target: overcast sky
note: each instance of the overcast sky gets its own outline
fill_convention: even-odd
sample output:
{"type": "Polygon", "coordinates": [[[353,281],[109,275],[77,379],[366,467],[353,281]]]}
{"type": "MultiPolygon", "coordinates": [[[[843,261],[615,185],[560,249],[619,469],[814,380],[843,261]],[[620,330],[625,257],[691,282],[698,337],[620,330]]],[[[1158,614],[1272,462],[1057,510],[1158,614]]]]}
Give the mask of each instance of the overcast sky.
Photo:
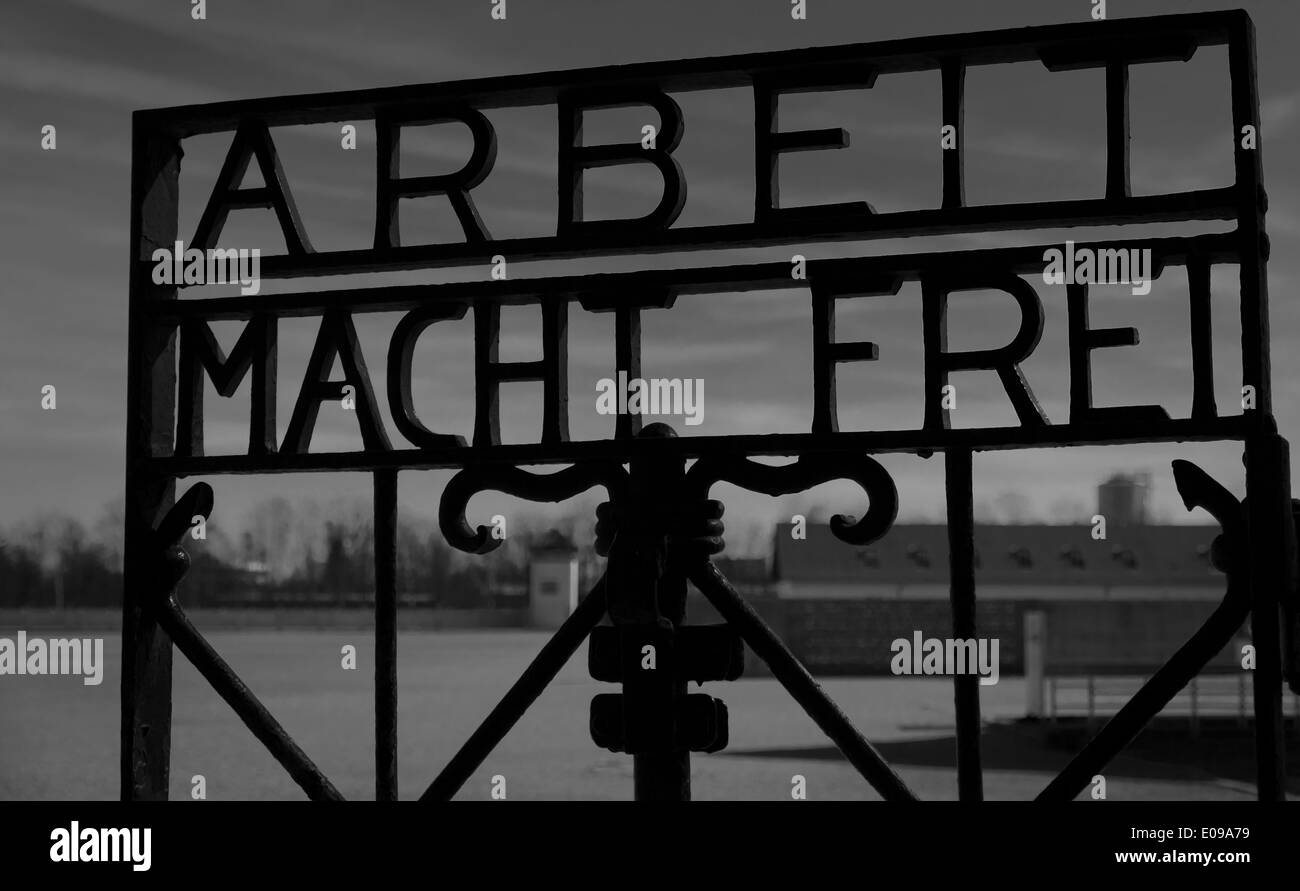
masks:
{"type": "MultiPolygon", "coordinates": [[[[807,21],[793,21],[788,0],[508,1],[506,21],[491,19],[492,0],[325,2],[208,0],[206,21],[193,21],[188,0],[13,1],[0,8],[0,178],[0,267],[3,271],[0,369],[0,525],[52,510],[93,518],[122,488],[125,399],[130,115],[136,109],[182,104],[1088,20],[1090,0],[807,0],[807,21]],[[41,127],[57,127],[57,150],[41,151],[41,127]],[[41,388],[57,386],[57,410],[41,410],[41,388]]],[[[704,425],[675,424],[682,435],[807,431],[811,418],[811,315],[806,293],[785,291],[689,298],[644,316],[644,374],[705,380],[704,425]]],[[[1099,70],[1051,74],[1035,63],[971,71],[967,80],[968,203],[1096,197],[1104,191],[1103,75],[1099,70]]],[[[844,126],[853,140],[844,151],[801,153],[782,163],[782,202],[790,205],[866,199],[880,212],[938,205],[938,74],[883,76],[871,90],[793,96],[782,104],[782,129],[844,126]]],[[[1300,92],[1294,46],[1300,6],[1274,0],[1246,3],[1257,27],[1265,180],[1269,188],[1275,404],[1283,434],[1297,435],[1298,315],[1293,293],[1300,267],[1296,156],[1300,156],[1300,92]]],[[[1187,62],[1133,69],[1133,188],[1137,195],[1227,185],[1232,179],[1226,48],[1209,48],[1187,62]]],[[[1157,513],[1187,521],[1172,488],[1169,459],[1191,457],[1241,493],[1239,445],[990,452],[976,458],[977,498],[989,511],[1001,492],[1022,491],[1032,515],[1052,519],[1070,503],[1092,509],[1095,483],[1118,469],[1152,471],[1157,513]]],[[[1177,269],[1146,296],[1099,288],[1093,301],[1093,326],[1135,325],[1143,344],[1094,354],[1097,404],[1161,403],[1174,417],[1188,416],[1191,397],[1185,278],[1177,269]]],[[[878,342],[881,361],[842,367],[839,389],[841,429],[899,429],[921,425],[919,292],[910,284],[898,297],[841,302],[839,338],[878,342]]],[[[274,133],[309,236],[319,250],[369,246],[374,226],[374,131],[361,122],[357,151],[341,150],[337,124],[274,133]]],[[[752,99],[737,90],[682,95],[686,132],[679,151],[689,195],[679,227],[752,218],[752,99]]],[[[549,234],[555,221],[555,112],[550,106],[490,114],[501,149],[494,173],[473,195],[493,235],[549,234]]],[[[473,420],[470,321],[431,328],[416,356],[415,402],[429,427],[470,436],[473,420]]],[[[595,414],[595,382],[613,372],[612,317],[585,314],[574,305],[570,331],[571,430],[575,440],[612,436],[612,420],[595,414]]],[[[1043,342],[1023,368],[1051,422],[1065,422],[1069,391],[1063,290],[1038,283],[1047,316],[1043,342]]],[[[217,519],[236,525],[255,501],[270,495],[366,494],[365,475],[217,479],[217,519]]],[[[1017,317],[1009,297],[995,294],[957,294],[950,311],[951,349],[995,347],[1010,339],[1017,317]]],[[[1235,267],[1214,275],[1216,390],[1221,411],[1234,411],[1241,380],[1235,267]]],[[[590,217],[640,216],[656,202],[659,180],[649,169],[613,168],[589,176],[587,206],[590,217]]],[[[797,247],[809,257],[1039,243],[1087,236],[1080,230],[797,247]]],[[[942,462],[892,455],[884,460],[899,484],[902,518],[942,518],[942,462]]],[[[223,133],[188,142],[182,177],[182,237],[189,238],[230,140],[223,133]]],[[[460,167],[469,143],[464,128],[446,125],[413,131],[403,141],[404,175],[446,172],[460,167]]],[[[512,275],[789,259],[792,247],[603,262],[582,260],[511,269],[512,275]]],[[[731,518],[769,522],[815,501],[851,511],[858,501],[847,487],[824,486],[802,499],[771,500],[718,486],[731,518]]],[[[959,374],[956,426],[1014,423],[1014,415],[994,374],[959,374]]],[[[314,333],[314,321],[290,320],[280,330],[279,426],[282,437],[314,333]]],[[[207,395],[209,453],[242,451],[247,437],[247,384],[232,401],[207,395]]],[[[402,202],[405,243],[458,240],[459,231],[442,198],[402,202]]],[[[540,432],[539,385],[513,385],[502,391],[505,441],[534,441],[540,432]]],[[[404,446],[387,413],[382,371],[393,316],[368,316],[357,321],[389,435],[404,446]]],[[[279,253],[283,244],[267,212],[234,212],[222,243],[279,253]]],[[[540,321],[532,308],[504,313],[502,360],[537,358],[540,321]]],[[[590,116],[587,142],[635,141],[648,111],[632,110],[590,116]]],[[[354,418],[325,406],[313,445],[317,451],[358,448],[354,418]]],[[[403,474],[403,510],[432,514],[446,472],[403,474]]],[[[1216,3],[1110,0],[1109,18],[1216,8],[1216,3]]],[[[482,277],[483,270],[430,270],[367,282],[432,282],[482,277]]],[[[475,521],[510,501],[476,500],[475,521]]],[[[239,326],[213,326],[228,348],[239,326]]],[[[1215,225],[1138,231],[1212,231],[1215,225]]]]}

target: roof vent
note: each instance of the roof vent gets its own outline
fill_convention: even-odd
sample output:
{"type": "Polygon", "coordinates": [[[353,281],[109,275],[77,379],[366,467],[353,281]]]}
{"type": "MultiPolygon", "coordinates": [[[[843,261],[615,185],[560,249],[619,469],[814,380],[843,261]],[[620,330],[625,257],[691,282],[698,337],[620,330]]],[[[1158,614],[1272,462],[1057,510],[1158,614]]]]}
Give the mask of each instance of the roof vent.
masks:
{"type": "Polygon", "coordinates": [[[1033,564],[1032,556],[1027,548],[1022,546],[1012,548],[1008,550],[1008,556],[1021,568],[1030,568],[1033,564]]]}
{"type": "Polygon", "coordinates": [[[1060,551],[1060,558],[1069,566],[1079,569],[1083,569],[1085,565],[1085,561],[1082,553],[1078,547],[1074,546],[1063,546],[1060,551]]]}
{"type": "Polygon", "coordinates": [[[1117,545],[1112,549],[1112,558],[1127,568],[1134,569],[1137,565],[1137,557],[1131,549],[1123,548],[1117,545]]]}
{"type": "Polygon", "coordinates": [[[919,567],[924,567],[928,568],[931,564],[927,551],[921,546],[914,544],[910,544],[906,549],[906,554],[909,559],[919,567]]]}

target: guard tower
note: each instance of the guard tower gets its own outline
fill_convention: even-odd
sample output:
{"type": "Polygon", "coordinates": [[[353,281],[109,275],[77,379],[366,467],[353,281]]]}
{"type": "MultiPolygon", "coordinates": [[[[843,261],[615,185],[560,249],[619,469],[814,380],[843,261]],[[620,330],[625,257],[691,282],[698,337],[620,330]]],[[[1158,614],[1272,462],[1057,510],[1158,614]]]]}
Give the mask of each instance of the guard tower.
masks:
{"type": "Polygon", "coordinates": [[[578,569],[577,548],[571,540],[557,530],[551,530],[538,541],[530,551],[530,559],[528,587],[530,623],[534,628],[558,629],[575,609],[578,602],[578,569]]]}

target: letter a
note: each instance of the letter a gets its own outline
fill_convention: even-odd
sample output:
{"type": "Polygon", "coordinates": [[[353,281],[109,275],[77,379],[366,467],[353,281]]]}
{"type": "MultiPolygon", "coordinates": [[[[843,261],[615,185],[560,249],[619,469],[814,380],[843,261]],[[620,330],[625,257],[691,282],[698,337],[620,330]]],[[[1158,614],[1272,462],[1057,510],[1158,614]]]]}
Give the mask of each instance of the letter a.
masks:
{"type": "Polygon", "coordinates": [[[791,782],[792,786],[791,791],[791,796],[793,800],[806,800],[806,778],[802,775],[797,774],[792,777],[791,782]]]}
{"type": "Polygon", "coordinates": [[[1091,518],[1092,528],[1090,537],[1094,540],[1106,540],[1106,522],[1103,515],[1097,514],[1091,518]]]}
{"type": "Polygon", "coordinates": [[[281,449],[283,454],[303,454],[307,452],[322,402],[340,400],[344,395],[344,387],[350,385],[354,388],[355,412],[365,448],[372,451],[390,451],[391,445],[376,410],[374,394],[364,359],[350,314],[343,311],[329,311],[323,316],[304,379],[281,449]],[[342,382],[329,380],[336,356],[341,361],[346,377],[342,382]]]}
{"type": "Polygon", "coordinates": [[[246,120],[237,131],[192,239],[190,248],[202,251],[215,246],[231,209],[257,207],[274,210],[285,240],[287,254],[300,255],[312,252],[268,128],[263,122],[246,120]],[[265,184],[262,188],[239,189],[250,161],[255,157],[265,184]]]}
{"type": "Polygon", "coordinates": [[[70,856],[69,851],[71,847],[68,830],[60,828],[52,831],[50,837],[54,842],[50,850],[50,859],[54,862],[70,862],[70,856]]]}

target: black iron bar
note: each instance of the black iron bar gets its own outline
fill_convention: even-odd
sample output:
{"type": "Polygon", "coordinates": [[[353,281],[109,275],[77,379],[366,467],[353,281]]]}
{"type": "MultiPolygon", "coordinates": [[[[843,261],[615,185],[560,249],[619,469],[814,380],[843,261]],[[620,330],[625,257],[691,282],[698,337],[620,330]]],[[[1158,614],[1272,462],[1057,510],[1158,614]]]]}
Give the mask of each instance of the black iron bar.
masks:
{"type": "Polygon", "coordinates": [[[1106,198],[1113,200],[1121,200],[1130,197],[1130,164],[1129,151],[1130,129],[1129,98],[1129,64],[1126,60],[1116,59],[1105,64],[1106,92],[1105,97],[1106,131],[1106,198]]]}
{"type": "Polygon", "coordinates": [[[953,146],[942,148],[942,206],[945,210],[965,206],[964,179],[964,102],[965,66],[959,57],[951,57],[943,60],[941,67],[942,115],[943,125],[953,127],[953,146]]]}
{"type": "Polygon", "coordinates": [[[397,758],[397,595],[396,590],[397,470],[384,470],[374,473],[375,638],[375,668],[374,672],[375,714],[376,801],[396,801],[398,797],[397,758]]]}
{"type": "Polygon", "coordinates": [[[772,670],[775,677],[861,774],[887,801],[916,801],[916,796],[870,743],[859,733],[850,720],[826,694],[794,655],[711,562],[703,562],[689,571],[689,578],[725,619],[737,629],[743,639],[772,670]]]}
{"type": "Polygon", "coordinates": [[[1245,620],[1250,610],[1249,591],[1245,585],[1230,578],[1228,590],[1223,600],[1206,621],[1193,635],[1150,679],[1044,789],[1035,799],[1041,801],[1069,801],[1074,799],[1110,760],[1116,756],[1230,640],[1245,620]]]}
{"type": "Polygon", "coordinates": [[[237,675],[193,625],[173,595],[165,598],[157,612],[158,622],[171,638],[173,644],[184,654],[215,690],[232,708],[245,724],[313,801],[342,801],[342,796],[237,675]]]}
{"type": "Polygon", "coordinates": [[[1295,539],[1289,494],[1289,450],[1283,437],[1265,433],[1246,441],[1246,526],[1248,530],[1248,574],[1251,593],[1251,641],[1255,649],[1256,665],[1252,675],[1255,722],[1255,745],[1257,776],[1257,795],[1260,801],[1280,801],[1286,798],[1286,744],[1282,699],[1283,669],[1279,598],[1292,595],[1295,589],[1295,539]]]}
{"type": "Polygon", "coordinates": [[[382,106],[469,104],[482,109],[554,103],[562,91],[581,85],[597,85],[612,89],[655,85],[666,91],[706,90],[748,86],[758,76],[833,70],[867,63],[881,74],[935,69],[943,57],[960,56],[969,66],[1038,60],[1043,52],[1064,52],[1073,48],[1097,55],[1097,47],[1115,46],[1119,54],[1131,61],[1142,61],[1141,46],[1180,35],[1200,45],[1224,44],[1246,15],[1239,9],[1014,28],[961,34],[898,39],[876,42],[701,58],[483,78],[454,82],[240,100],[162,108],[135,113],[151,125],[171,128],[179,137],[235,129],[244,119],[255,118],[275,127],[370,118],[382,106]]]}
{"type": "MultiPolygon", "coordinates": [[[[255,316],[298,317],[317,316],[329,308],[347,307],[352,313],[409,311],[436,303],[450,304],[488,302],[504,305],[536,304],[542,297],[560,297],[592,303],[607,295],[655,294],[672,296],[790,288],[790,263],[781,262],[536,277],[450,283],[335,289],[250,296],[206,297],[147,304],[142,313],[167,320],[201,319],[206,321],[250,318],[255,316]]],[[[807,268],[809,278],[857,279],[883,277],[915,278],[932,271],[958,276],[984,273],[991,265],[1019,274],[1042,272],[1044,251],[1061,247],[1060,243],[1030,246],[809,260],[807,268]]],[[[1240,254],[1240,238],[1232,232],[1184,236],[1078,242],[1075,248],[1150,250],[1156,269],[1202,261],[1236,263],[1240,254]]]]}
{"type": "Polygon", "coordinates": [[[1270,249],[1264,221],[1267,204],[1262,178],[1262,143],[1258,138],[1260,118],[1254,27],[1248,16],[1241,16],[1234,23],[1228,49],[1234,141],[1235,186],[1241,254],[1239,277],[1242,357],[1242,385],[1253,390],[1253,406],[1243,406],[1243,415],[1257,427],[1245,446],[1249,581],[1252,601],[1252,637],[1257,663],[1253,674],[1256,746],[1257,794],[1260,800],[1285,799],[1285,743],[1281,700],[1282,666],[1279,607],[1282,598],[1295,597],[1295,538],[1290,503],[1288,449],[1278,432],[1272,412],[1270,338],[1266,265],[1270,249]],[[1253,148],[1245,144],[1243,130],[1249,125],[1258,134],[1253,148]]]}
{"type": "MultiPolygon", "coordinates": [[[[945,455],[948,536],[953,637],[958,640],[974,639],[976,635],[976,599],[974,569],[974,538],[972,454],[969,450],[948,450],[945,455]]],[[[981,745],[980,679],[973,666],[967,666],[968,673],[955,675],[953,679],[959,800],[978,801],[983,800],[981,745]]]]}
{"type": "Polygon", "coordinates": [[[503,698],[428,787],[421,797],[421,801],[450,800],[538,697],[603,617],[606,609],[605,580],[603,575],[529,665],[503,698]]]}
{"type": "Polygon", "coordinates": [[[146,464],[155,471],[179,477],[273,472],[373,471],[388,468],[417,469],[457,468],[472,465],[580,464],[596,460],[623,460],[647,454],[695,458],[716,454],[766,456],[940,451],[957,447],[979,450],[1002,450],[1130,443],[1241,440],[1255,427],[1252,419],[1235,415],[1205,420],[1176,418],[1143,424],[1100,422],[1054,424],[1039,428],[1021,426],[935,430],[841,432],[830,436],[806,433],[691,436],[670,440],[589,440],[564,443],[511,443],[486,448],[464,447],[263,455],[232,455],[149,459],[146,464]]]}
{"type": "Polygon", "coordinates": [[[134,120],[132,136],[129,301],[127,360],[126,456],[124,515],[124,564],[119,783],[121,800],[164,800],[168,797],[172,706],[172,651],[147,603],[151,587],[151,563],[157,558],[153,527],[172,505],[176,481],[164,473],[149,472],[143,463],[151,456],[172,453],[176,386],[176,341],[173,330],[147,323],[146,310],[157,303],[175,302],[176,288],[154,286],[148,273],[136,262],[155,245],[173,242],[178,232],[178,192],[181,152],[179,139],[155,133],[134,120]]]}

